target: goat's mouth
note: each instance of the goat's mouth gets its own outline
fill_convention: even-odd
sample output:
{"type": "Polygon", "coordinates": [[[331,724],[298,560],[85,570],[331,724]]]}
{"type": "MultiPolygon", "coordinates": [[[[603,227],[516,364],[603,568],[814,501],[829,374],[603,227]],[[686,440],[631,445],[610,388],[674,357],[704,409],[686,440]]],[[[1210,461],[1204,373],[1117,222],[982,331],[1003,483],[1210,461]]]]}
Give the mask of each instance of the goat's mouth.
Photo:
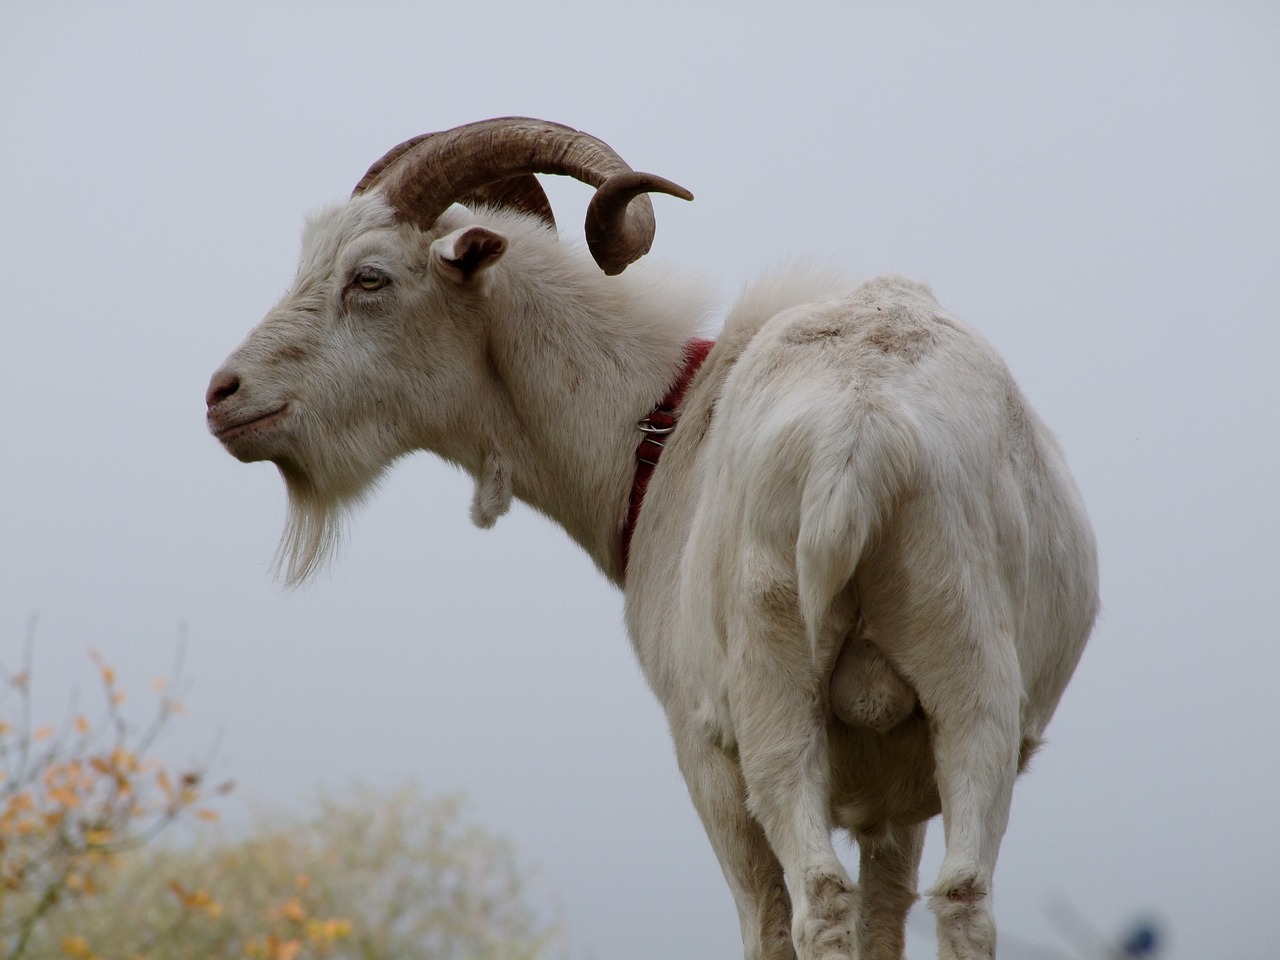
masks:
{"type": "Polygon", "coordinates": [[[211,412],[208,418],[209,428],[214,435],[234,455],[242,459],[260,459],[264,457],[255,449],[271,430],[288,415],[288,404],[284,403],[272,409],[262,412],[252,412],[238,417],[226,418],[211,412]]]}

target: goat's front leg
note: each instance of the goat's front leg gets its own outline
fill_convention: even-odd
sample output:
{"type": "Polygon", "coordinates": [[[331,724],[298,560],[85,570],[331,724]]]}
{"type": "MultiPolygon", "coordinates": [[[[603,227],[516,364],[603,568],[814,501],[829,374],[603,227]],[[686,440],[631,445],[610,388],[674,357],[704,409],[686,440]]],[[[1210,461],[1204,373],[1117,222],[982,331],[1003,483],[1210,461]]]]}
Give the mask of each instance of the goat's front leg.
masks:
{"type": "Polygon", "coordinates": [[[703,730],[672,722],[679,764],[692,798],[731,889],[739,915],[746,960],[795,960],[790,931],[791,904],[780,863],[770,848],[760,824],[747,811],[746,790],[736,758],[706,738],[703,730]]]}
{"type": "Polygon", "coordinates": [[[890,826],[876,836],[858,835],[860,859],[861,916],[859,926],[859,960],[902,960],[905,948],[905,929],[907,914],[917,898],[918,869],[923,849],[926,824],[890,826]]]}
{"type": "Polygon", "coordinates": [[[748,807],[761,825],[784,870],[793,903],[792,937],[800,960],[851,960],[855,957],[858,890],[839,861],[832,844],[829,793],[829,754],[826,726],[826,688],[829,670],[818,666],[824,657],[835,658],[834,642],[814,658],[797,609],[795,577],[785,557],[773,557],[761,549],[748,559],[740,589],[727,608],[730,710],[749,798],[748,807]]]}

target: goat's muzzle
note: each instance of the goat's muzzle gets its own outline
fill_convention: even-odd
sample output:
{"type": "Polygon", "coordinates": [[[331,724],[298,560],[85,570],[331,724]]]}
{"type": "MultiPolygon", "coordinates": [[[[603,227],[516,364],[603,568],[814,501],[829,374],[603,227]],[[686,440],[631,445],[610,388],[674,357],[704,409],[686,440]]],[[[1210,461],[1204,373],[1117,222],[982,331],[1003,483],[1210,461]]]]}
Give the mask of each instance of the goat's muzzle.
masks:
{"type": "Polygon", "coordinates": [[[256,402],[241,391],[241,381],[238,375],[220,370],[212,377],[206,396],[208,429],[235,457],[246,462],[271,458],[278,444],[274,429],[288,414],[288,403],[274,401],[256,402]]]}

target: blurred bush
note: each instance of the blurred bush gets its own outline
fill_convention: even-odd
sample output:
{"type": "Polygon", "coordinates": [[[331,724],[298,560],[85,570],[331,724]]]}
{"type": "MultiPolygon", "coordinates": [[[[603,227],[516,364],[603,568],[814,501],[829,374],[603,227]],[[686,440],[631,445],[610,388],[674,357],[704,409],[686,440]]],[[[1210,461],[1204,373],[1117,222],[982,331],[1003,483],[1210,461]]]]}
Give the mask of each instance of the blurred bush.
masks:
{"type": "Polygon", "coordinates": [[[508,844],[463,819],[458,798],[429,798],[413,787],[386,794],[362,788],[316,802],[306,816],[278,813],[260,818],[255,827],[239,839],[207,836],[194,846],[149,846],[121,859],[109,888],[51,916],[31,945],[30,957],[154,958],[162,960],[253,958],[289,960],[323,957],[381,960],[416,957],[464,960],[532,960],[545,954],[558,937],[555,930],[543,924],[525,899],[523,878],[508,844]]]}
{"type": "Polygon", "coordinates": [[[72,707],[61,727],[33,720],[29,653],[23,669],[13,672],[0,664],[0,945],[7,960],[36,955],[41,928],[50,917],[92,900],[108,888],[123,856],[144,846],[178,820],[214,820],[217,816],[204,805],[204,769],[198,765],[173,773],[151,754],[156,741],[183,709],[169,691],[172,680],[155,680],[156,703],[148,723],[137,728],[128,723],[121,708],[127,694],[118,684],[115,670],[92,652],[102,699],[94,719],[72,707]]]}
{"type": "Polygon", "coordinates": [[[156,738],[181,710],[162,690],[158,711],[147,727],[134,732],[118,710],[124,698],[111,668],[97,661],[107,705],[97,723],[73,712],[65,730],[31,726],[28,671],[2,677],[7,696],[0,704],[0,934],[0,956],[8,960],[198,960],[307,960],[318,957],[376,960],[425,956],[442,960],[531,960],[546,954],[560,937],[527,903],[524,878],[509,844],[465,820],[458,797],[428,797],[412,786],[388,793],[361,788],[317,800],[306,810],[261,815],[248,830],[228,831],[202,800],[203,769],[171,773],[151,754],[156,738]],[[184,843],[163,842],[158,834],[180,819],[199,827],[184,843]]]}

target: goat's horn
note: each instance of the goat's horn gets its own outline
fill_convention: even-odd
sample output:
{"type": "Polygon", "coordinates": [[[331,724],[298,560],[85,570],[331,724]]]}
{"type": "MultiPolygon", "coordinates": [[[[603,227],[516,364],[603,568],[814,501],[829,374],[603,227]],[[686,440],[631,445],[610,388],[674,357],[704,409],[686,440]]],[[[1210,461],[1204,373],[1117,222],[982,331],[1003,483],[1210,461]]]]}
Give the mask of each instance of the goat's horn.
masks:
{"type": "Polygon", "coordinates": [[[614,175],[599,186],[588,207],[585,226],[586,239],[592,255],[606,274],[616,274],[649,251],[654,237],[656,223],[651,203],[645,193],[660,192],[686,200],[693,200],[693,195],[683,187],[655,175],[628,171],[614,175]],[[638,198],[642,201],[633,205],[632,201],[638,198]]]}
{"type": "MultiPolygon", "coordinates": [[[[598,188],[587,213],[588,247],[604,272],[615,275],[649,250],[656,224],[647,192],[661,192],[689,200],[693,195],[677,185],[654,175],[635,173],[611,148],[594,137],[562,125],[528,118],[510,117],[477,122],[438,133],[421,136],[397,146],[372,166],[353,192],[359,193],[378,185],[401,218],[428,230],[451,203],[476,198],[490,203],[494,192],[508,197],[507,181],[531,181],[546,202],[532,175],[538,173],[567,175],[598,188]]],[[[525,187],[511,187],[511,196],[529,196],[525,187]]]]}
{"type": "MultiPolygon", "coordinates": [[[[556,225],[551,205],[536,177],[531,174],[521,174],[486,184],[457,197],[456,201],[468,206],[483,205],[508,208],[531,214],[541,219],[554,229],[556,225]]],[[[411,150],[433,138],[446,135],[452,131],[441,133],[429,133],[412,138],[394,147],[369,168],[352,192],[354,196],[376,187],[386,171],[411,150]]]]}

